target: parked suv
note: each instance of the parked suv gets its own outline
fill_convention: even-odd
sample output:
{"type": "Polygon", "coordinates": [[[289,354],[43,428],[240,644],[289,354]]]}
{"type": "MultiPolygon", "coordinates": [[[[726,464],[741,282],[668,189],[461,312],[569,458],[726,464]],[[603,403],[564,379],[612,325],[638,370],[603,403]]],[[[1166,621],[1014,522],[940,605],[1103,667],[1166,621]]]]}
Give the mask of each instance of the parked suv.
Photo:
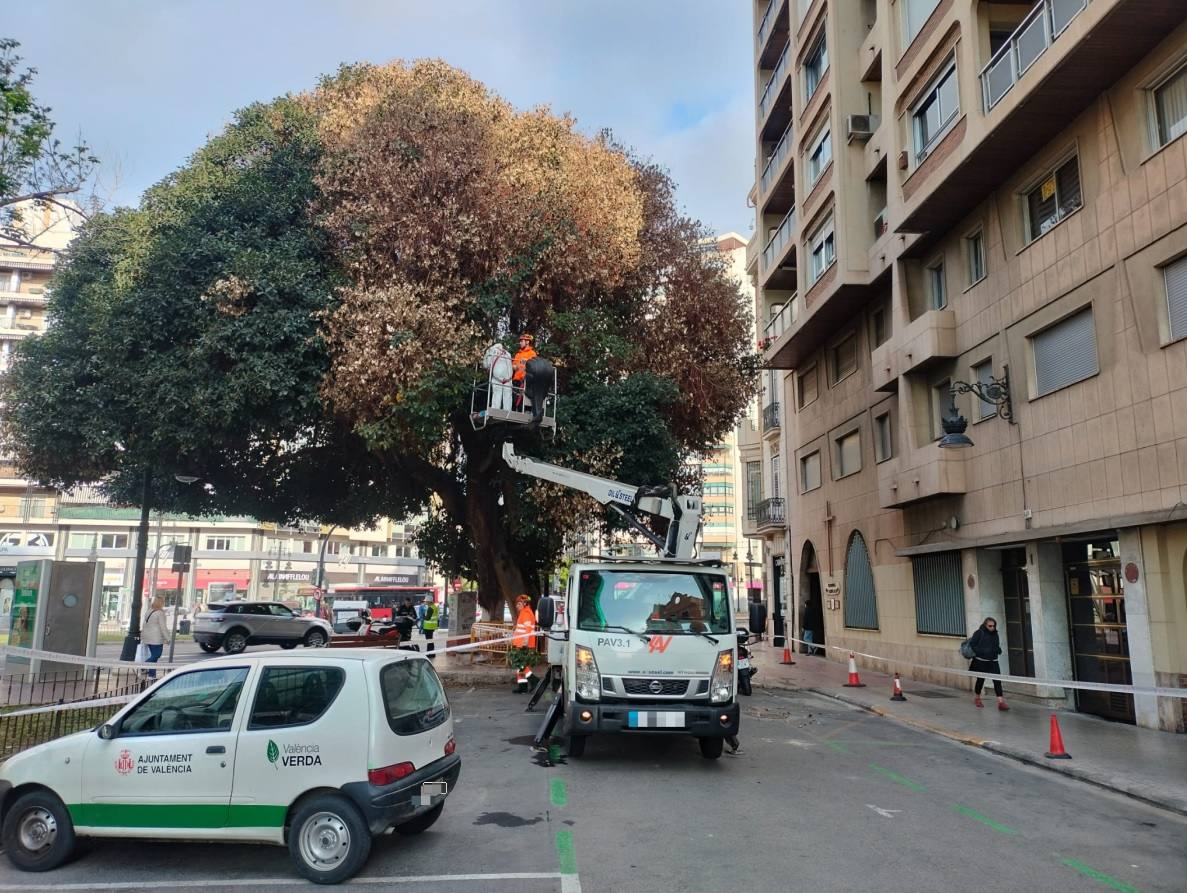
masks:
{"type": "Polygon", "coordinates": [[[210,604],[196,616],[193,628],[193,638],[204,652],[212,653],[221,647],[229,654],[241,653],[248,645],[263,644],[278,644],[287,649],[303,644],[309,647],[321,647],[327,644],[332,633],[329,623],[318,618],[299,616],[284,604],[276,602],[249,602],[238,601],[210,604]]]}

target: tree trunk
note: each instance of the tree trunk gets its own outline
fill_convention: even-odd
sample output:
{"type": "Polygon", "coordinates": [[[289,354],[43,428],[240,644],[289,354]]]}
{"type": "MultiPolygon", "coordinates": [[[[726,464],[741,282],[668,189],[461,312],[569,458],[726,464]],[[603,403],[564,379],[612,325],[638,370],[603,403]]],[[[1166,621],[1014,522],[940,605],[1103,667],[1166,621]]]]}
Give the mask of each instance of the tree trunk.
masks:
{"type": "Polygon", "coordinates": [[[475,548],[475,569],[477,578],[479,603],[496,622],[502,619],[502,605],[506,604],[513,609],[516,597],[522,593],[533,594],[531,587],[515,561],[502,509],[498,502],[497,474],[470,473],[467,480],[466,520],[475,548]]]}

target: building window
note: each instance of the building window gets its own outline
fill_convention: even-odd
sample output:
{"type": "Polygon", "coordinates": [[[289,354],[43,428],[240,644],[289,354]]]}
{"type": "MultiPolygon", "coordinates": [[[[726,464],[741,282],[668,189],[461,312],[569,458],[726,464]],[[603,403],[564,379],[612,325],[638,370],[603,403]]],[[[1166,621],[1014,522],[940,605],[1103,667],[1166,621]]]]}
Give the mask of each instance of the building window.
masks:
{"type": "Polygon", "coordinates": [[[816,91],[828,68],[828,60],[826,40],[825,35],[822,33],[818,41],[809,54],[804,63],[805,93],[805,100],[810,99],[816,91]]]}
{"type": "Polygon", "coordinates": [[[904,47],[909,46],[919,34],[928,19],[939,4],[939,0],[904,0],[904,24],[905,36],[904,47]]]}
{"type": "Polygon", "coordinates": [[[770,460],[771,472],[771,496],[776,499],[782,495],[781,478],[781,459],[779,455],[773,455],[770,460]]]}
{"type": "Polygon", "coordinates": [[[762,500],[762,483],[761,462],[757,461],[746,462],[747,511],[747,515],[750,520],[757,520],[757,506],[762,500]]]}
{"type": "Polygon", "coordinates": [[[916,159],[922,161],[955,120],[959,112],[958,84],[954,59],[947,66],[924,94],[912,111],[916,159]]]}
{"type": "Polygon", "coordinates": [[[888,460],[893,457],[893,445],[891,421],[890,413],[885,413],[876,417],[874,421],[874,442],[875,458],[878,463],[888,460]]]}
{"type": "Polygon", "coordinates": [[[870,629],[878,629],[878,623],[875,588],[869,554],[864,539],[860,533],[855,531],[850,540],[846,555],[844,586],[844,625],[849,628],[870,629]]]}
{"type": "Polygon", "coordinates": [[[129,540],[129,534],[115,533],[100,534],[98,548],[103,549],[124,549],[128,548],[129,540]]]}
{"type": "Polygon", "coordinates": [[[1187,336],[1187,257],[1183,257],[1163,268],[1163,274],[1167,303],[1170,340],[1177,340],[1187,336]]]}
{"type": "Polygon", "coordinates": [[[205,539],[205,550],[210,551],[243,551],[245,538],[242,536],[207,536],[205,539]]]}
{"type": "Polygon", "coordinates": [[[1082,203],[1081,185],[1078,169],[1078,156],[1073,156],[1047,174],[1040,183],[1026,194],[1026,206],[1029,241],[1037,239],[1069,214],[1078,209],[1082,203]]]}
{"type": "Polygon", "coordinates": [[[870,313],[870,329],[871,349],[878,347],[888,339],[889,335],[888,316],[886,304],[884,302],[877,305],[870,313]]]}
{"type": "Polygon", "coordinates": [[[835,456],[837,479],[843,478],[860,471],[862,466],[861,455],[860,434],[859,430],[854,430],[835,440],[835,456]]]}
{"type": "Polygon", "coordinates": [[[339,555],[342,550],[342,542],[328,541],[326,544],[325,553],[329,555],[339,555]]]}
{"type": "Polygon", "coordinates": [[[851,333],[831,349],[832,365],[832,384],[836,384],[854,372],[858,367],[857,344],[856,333],[851,333]]]}
{"type": "Polygon", "coordinates": [[[818,396],[818,381],[817,366],[813,364],[797,376],[797,391],[798,407],[802,409],[816,400],[818,396]]]}
{"type": "Polygon", "coordinates": [[[801,492],[805,493],[821,487],[821,479],[820,456],[819,452],[814,452],[800,459],[801,492]]]}
{"type": "Polygon", "coordinates": [[[730,483],[714,482],[704,484],[702,493],[706,496],[714,495],[721,496],[732,496],[734,491],[734,485],[730,483]]]}
{"type": "Polygon", "coordinates": [[[813,235],[809,240],[810,258],[810,272],[809,285],[814,284],[835,261],[835,237],[833,219],[830,217],[813,235]]]}
{"type": "Polygon", "coordinates": [[[967,281],[970,286],[977,283],[986,276],[986,272],[983,231],[979,230],[965,238],[965,252],[967,268],[967,281]]]}
{"type": "Polygon", "coordinates": [[[965,636],[965,614],[963,581],[960,552],[953,551],[912,557],[912,563],[918,633],[927,634],[965,636]]]}
{"type": "Polygon", "coordinates": [[[1156,128],[1157,147],[1162,147],[1187,131],[1187,66],[1183,66],[1153,91],[1153,100],[1156,128]]]}
{"type": "Polygon", "coordinates": [[[709,516],[721,516],[732,517],[734,514],[734,505],[726,503],[705,503],[703,506],[703,514],[709,516]]]}
{"type": "Polygon", "coordinates": [[[1042,396],[1097,374],[1099,370],[1093,313],[1090,305],[1083,310],[1040,332],[1031,337],[1034,367],[1035,396],[1042,396]]]}
{"type": "MultiPolygon", "coordinates": [[[[984,386],[989,385],[993,377],[992,359],[987,359],[971,368],[973,381],[984,386]]],[[[979,420],[985,419],[995,416],[997,412],[996,406],[978,398],[974,394],[973,401],[973,415],[979,420]]]]}
{"type": "Polygon", "coordinates": [[[943,260],[939,259],[926,268],[926,277],[929,305],[932,310],[944,309],[947,305],[945,270],[943,260]]]}
{"type": "Polygon", "coordinates": [[[369,551],[370,557],[387,557],[388,550],[386,545],[371,545],[369,551]]]}
{"type": "Polygon", "coordinates": [[[942,419],[951,415],[955,407],[954,398],[951,392],[950,379],[945,379],[932,387],[931,392],[930,407],[932,423],[932,437],[934,441],[941,438],[943,434],[942,425],[942,419]]]}
{"type": "Polygon", "coordinates": [[[831,137],[830,130],[826,127],[822,131],[812,145],[808,155],[807,172],[808,186],[809,190],[818,181],[824,170],[832,160],[831,137]]]}
{"type": "Polygon", "coordinates": [[[301,542],[301,552],[305,554],[312,554],[317,551],[317,544],[312,541],[306,540],[301,542]]]}

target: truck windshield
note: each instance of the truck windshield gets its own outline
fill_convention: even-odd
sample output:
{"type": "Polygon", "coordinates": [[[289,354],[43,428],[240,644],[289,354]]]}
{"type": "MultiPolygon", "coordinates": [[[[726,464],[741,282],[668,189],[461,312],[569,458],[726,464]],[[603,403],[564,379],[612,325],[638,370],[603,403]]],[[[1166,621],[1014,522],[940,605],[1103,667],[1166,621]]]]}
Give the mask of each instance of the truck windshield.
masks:
{"type": "Polygon", "coordinates": [[[618,626],[636,632],[668,634],[728,633],[730,628],[728,588],[725,577],[718,574],[692,572],[652,571],[583,570],[579,579],[578,628],[595,632],[618,626]]]}

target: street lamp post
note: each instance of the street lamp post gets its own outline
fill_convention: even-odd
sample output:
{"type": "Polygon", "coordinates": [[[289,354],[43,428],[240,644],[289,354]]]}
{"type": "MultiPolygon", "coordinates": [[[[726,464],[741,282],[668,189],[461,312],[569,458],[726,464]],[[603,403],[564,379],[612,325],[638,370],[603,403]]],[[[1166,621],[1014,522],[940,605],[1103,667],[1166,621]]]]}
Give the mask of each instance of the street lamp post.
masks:
{"type": "Polygon", "coordinates": [[[333,525],[321,538],[317,567],[316,578],[316,586],[321,595],[321,599],[324,605],[325,595],[324,566],[325,554],[328,542],[330,538],[337,529],[339,529],[339,525],[333,525]]]}

